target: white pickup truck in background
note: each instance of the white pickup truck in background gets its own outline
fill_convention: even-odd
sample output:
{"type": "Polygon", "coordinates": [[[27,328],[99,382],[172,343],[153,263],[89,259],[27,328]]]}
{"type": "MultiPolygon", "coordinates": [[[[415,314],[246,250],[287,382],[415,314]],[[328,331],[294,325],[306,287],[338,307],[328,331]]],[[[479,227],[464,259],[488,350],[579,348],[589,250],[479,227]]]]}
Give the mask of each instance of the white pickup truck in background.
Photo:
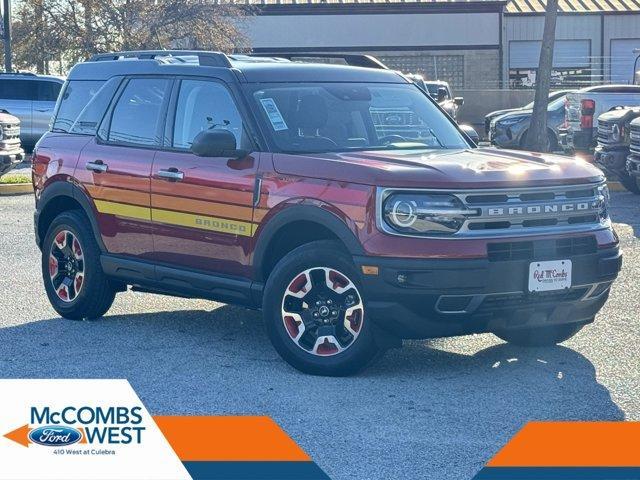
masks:
{"type": "Polygon", "coordinates": [[[565,152],[570,153],[577,151],[591,151],[597,144],[597,120],[600,115],[618,106],[640,106],[640,85],[605,85],[601,86],[588,87],[567,95],[565,114],[565,123],[559,130],[559,144],[565,152]]]}

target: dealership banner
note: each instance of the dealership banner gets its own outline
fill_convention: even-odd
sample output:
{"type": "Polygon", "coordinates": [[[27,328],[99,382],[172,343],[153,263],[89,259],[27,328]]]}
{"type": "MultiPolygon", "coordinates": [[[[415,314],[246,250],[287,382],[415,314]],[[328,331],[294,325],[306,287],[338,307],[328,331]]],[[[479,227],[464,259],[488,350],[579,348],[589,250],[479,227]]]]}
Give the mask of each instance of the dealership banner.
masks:
{"type": "Polygon", "coordinates": [[[311,459],[274,421],[267,417],[240,416],[235,417],[169,416],[151,417],[127,380],[0,380],[0,479],[21,480],[76,480],[150,479],[159,480],[247,479],[264,480],[326,480],[330,479],[311,459]]]}
{"type": "Polygon", "coordinates": [[[530,422],[512,438],[473,480],[640,480],[640,422],[530,422]]]}

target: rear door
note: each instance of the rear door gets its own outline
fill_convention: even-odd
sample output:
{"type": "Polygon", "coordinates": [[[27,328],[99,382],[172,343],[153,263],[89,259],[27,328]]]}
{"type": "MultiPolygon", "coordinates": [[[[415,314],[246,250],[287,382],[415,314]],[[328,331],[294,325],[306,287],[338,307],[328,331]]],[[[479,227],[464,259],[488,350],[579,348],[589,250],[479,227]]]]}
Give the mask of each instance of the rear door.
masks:
{"type": "Polygon", "coordinates": [[[243,158],[207,158],[194,155],[189,150],[195,136],[202,131],[213,128],[226,128],[235,135],[237,147],[251,151],[251,144],[242,117],[232,94],[225,85],[210,79],[181,79],[174,89],[167,125],[167,147],[156,154],[151,181],[151,205],[154,224],[155,260],[188,269],[206,270],[230,275],[248,277],[253,230],[253,196],[259,159],[258,154],[250,154],[243,158]]]}
{"type": "Polygon", "coordinates": [[[32,104],[32,127],[31,138],[33,143],[37,142],[42,135],[48,130],[54,110],[55,104],[62,85],[61,82],[53,80],[43,80],[34,80],[36,94],[32,104]]]}
{"type": "Polygon", "coordinates": [[[32,80],[17,78],[4,78],[0,80],[0,108],[19,118],[21,123],[21,140],[25,143],[31,143],[32,135],[32,106],[36,91],[36,83],[32,80]]]}
{"type": "Polygon", "coordinates": [[[119,87],[115,100],[105,116],[95,138],[83,149],[76,171],[76,176],[94,203],[103,242],[110,253],[147,259],[152,253],[153,247],[150,202],[150,177],[153,160],[160,143],[166,114],[166,107],[172,83],[171,79],[146,77],[125,79],[119,87]]]}

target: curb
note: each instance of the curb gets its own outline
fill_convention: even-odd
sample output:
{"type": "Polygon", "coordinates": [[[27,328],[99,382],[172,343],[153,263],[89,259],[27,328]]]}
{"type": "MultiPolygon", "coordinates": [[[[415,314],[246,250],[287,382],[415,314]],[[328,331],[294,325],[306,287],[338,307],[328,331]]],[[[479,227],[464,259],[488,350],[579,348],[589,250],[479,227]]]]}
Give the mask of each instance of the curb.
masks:
{"type": "Polygon", "coordinates": [[[33,194],[33,185],[29,183],[22,184],[0,184],[0,196],[20,195],[33,194]]]}
{"type": "Polygon", "coordinates": [[[608,181],[607,184],[609,188],[610,191],[617,192],[624,192],[628,191],[626,189],[620,182],[616,181],[608,181]]]}

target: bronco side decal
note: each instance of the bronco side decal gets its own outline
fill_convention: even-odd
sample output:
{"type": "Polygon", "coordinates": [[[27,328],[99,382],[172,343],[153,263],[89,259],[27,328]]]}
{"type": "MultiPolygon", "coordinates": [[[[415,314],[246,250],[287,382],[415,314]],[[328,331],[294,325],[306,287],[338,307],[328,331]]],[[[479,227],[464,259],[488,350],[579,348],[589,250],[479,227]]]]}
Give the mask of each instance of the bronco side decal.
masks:
{"type": "Polygon", "coordinates": [[[253,236],[258,226],[253,223],[216,217],[199,215],[173,211],[99,200],[95,200],[96,207],[99,213],[110,214],[133,219],[149,221],[153,221],[166,224],[232,234],[244,236],[253,236]]]}

